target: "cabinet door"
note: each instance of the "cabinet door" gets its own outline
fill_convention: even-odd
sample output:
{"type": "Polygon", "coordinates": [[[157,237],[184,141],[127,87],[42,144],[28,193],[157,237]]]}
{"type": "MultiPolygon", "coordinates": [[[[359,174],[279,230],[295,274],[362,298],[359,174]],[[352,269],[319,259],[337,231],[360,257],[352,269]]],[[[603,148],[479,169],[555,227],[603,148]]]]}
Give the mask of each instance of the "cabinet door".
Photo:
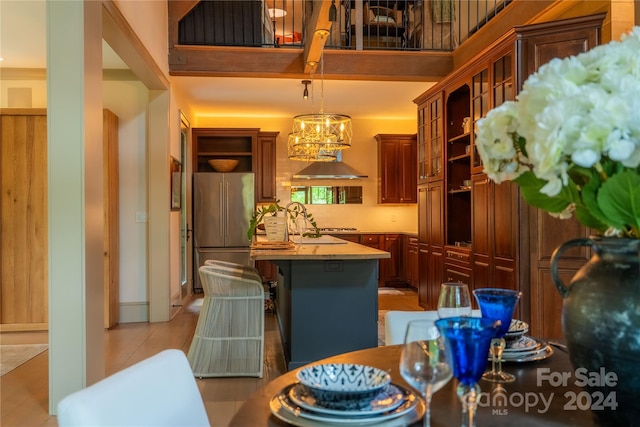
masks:
{"type": "Polygon", "coordinates": [[[399,194],[401,203],[417,203],[417,188],[416,153],[416,142],[414,138],[413,140],[404,141],[406,140],[399,141],[399,155],[398,172],[400,181],[399,194]]]}
{"type": "Polygon", "coordinates": [[[399,151],[396,141],[385,139],[380,139],[378,145],[379,164],[378,169],[379,180],[378,199],[378,203],[400,203],[400,182],[398,178],[399,151]]]}
{"type": "Polygon", "coordinates": [[[383,236],[383,246],[382,250],[389,252],[391,254],[391,258],[380,260],[380,281],[383,286],[389,283],[393,283],[402,282],[401,271],[402,252],[400,245],[400,235],[396,234],[387,234],[383,236]]]}
{"type": "Polygon", "coordinates": [[[426,205],[427,203],[427,240],[431,246],[436,246],[443,247],[445,239],[444,226],[444,183],[441,181],[430,184],[428,188],[426,205]]]}
{"type": "Polygon", "coordinates": [[[417,193],[416,135],[377,134],[375,137],[378,142],[378,203],[416,203],[417,193]]]}
{"type": "Polygon", "coordinates": [[[418,270],[418,304],[425,309],[429,309],[430,303],[430,279],[431,269],[429,268],[430,258],[430,252],[428,244],[419,244],[418,249],[418,263],[419,261],[418,270]]]}
{"type": "Polygon", "coordinates": [[[257,159],[256,182],[256,188],[257,192],[256,197],[257,202],[275,202],[277,198],[276,189],[276,143],[278,132],[262,132],[258,135],[257,146],[257,159]]]}
{"type": "Polygon", "coordinates": [[[444,158],[444,128],[443,95],[441,91],[427,101],[427,125],[426,129],[427,133],[426,137],[427,161],[427,175],[429,181],[442,180],[444,177],[444,170],[443,166],[444,158]]]}

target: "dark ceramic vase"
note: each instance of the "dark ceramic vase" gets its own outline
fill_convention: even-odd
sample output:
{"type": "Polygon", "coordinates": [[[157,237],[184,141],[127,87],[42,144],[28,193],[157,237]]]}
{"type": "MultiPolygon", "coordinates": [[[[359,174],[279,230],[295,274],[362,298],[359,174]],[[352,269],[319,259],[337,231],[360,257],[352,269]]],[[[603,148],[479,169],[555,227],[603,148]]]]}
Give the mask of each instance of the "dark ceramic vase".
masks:
{"type": "Polygon", "coordinates": [[[593,237],[568,241],[556,249],[551,260],[552,278],[563,299],[562,324],[571,362],[575,371],[571,373],[570,381],[578,381],[578,385],[588,384],[583,387],[586,393],[579,396],[575,410],[591,410],[600,425],[623,426],[637,425],[640,419],[640,266],[639,257],[640,239],[630,239],[593,237]],[[576,246],[592,246],[594,255],[576,274],[569,285],[565,285],[559,277],[557,263],[562,253],[567,249],[576,246]]]}

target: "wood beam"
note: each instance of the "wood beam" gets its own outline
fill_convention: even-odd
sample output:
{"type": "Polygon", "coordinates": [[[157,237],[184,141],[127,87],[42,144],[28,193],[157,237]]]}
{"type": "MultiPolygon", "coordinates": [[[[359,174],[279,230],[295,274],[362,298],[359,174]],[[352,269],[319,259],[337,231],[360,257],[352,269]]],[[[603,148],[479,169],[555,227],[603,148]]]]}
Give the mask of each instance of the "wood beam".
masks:
{"type": "MultiPolygon", "coordinates": [[[[273,49],[242,47],[198,46],[176,46],[173,57],[180,57],[180,62],[170,62],[170,75],[183,76],[251,77],[266,78],[305,78],[309,76],[304,70],[303,49],[273,49]]],[[[453,62],[451,52],[414,52],[371,50],[364,51],[338,50],[331,49],[324,52],[325,68],[324,78],[329,79],[387,81],[407,81],[428,82],[439,81],[453,70],[453,62]]]]}
{"type": "Polygon", "coordinates": [[[304,73],[307,75],[315,72],[318,64],[321,58],[325,43],[329,36],[332,24],[329,20],[329,10],[331,6],[331,0],[314,0],[310,2],[313,6],[313,12],[309,19],[307,28],[306,37],[307,42],[304,49],[304,73]]]}

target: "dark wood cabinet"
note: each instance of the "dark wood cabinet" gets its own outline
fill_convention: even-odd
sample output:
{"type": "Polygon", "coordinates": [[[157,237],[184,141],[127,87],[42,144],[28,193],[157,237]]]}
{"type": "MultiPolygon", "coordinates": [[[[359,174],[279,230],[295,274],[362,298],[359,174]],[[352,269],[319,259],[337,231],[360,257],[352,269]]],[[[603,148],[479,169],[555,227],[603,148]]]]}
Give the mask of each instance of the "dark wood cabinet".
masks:
{"type": "Polygon", "coordinates": [[[257,140],[257,157],[256,161],[257,165],[256,172],[256,198],[257,202],[271,203],[277,201],[276,186],[276,144],[278,132],[259,132],[257,140]]]}
{"type": "Polygon", "coordinates": [[[418,291],[419,297],[419,306],[430,310],[436,308],[439,289],[444,277],[443,268],[445,234],[444,229],[444,181],[437,181],[424,186],[420,186],[418,190],[418,214],[419,218],[418,229],[419,257],[419,287],[418,291]]]}
{"type": "Polygon", "coordinates": [[[404,280],[411,288],[417,289],[419,280],[419,248],[418,239],[415,237],[405,236],[405,241],[403,254],[404,262],[404,280]]]}
{"type": "Polygon", "coordinates": [[[379,287],[399,285],[404,283],[404,279],[402,269],[402,259],[401,234],[362,234],[360,237],[360,244],[389,252],[391,257],[379,260],[379,274],[378,279],[379,287]]]}
{"type": "MultiPolygon", "coordinates": [[[[415,100],[418,110],[418,160],[419,182],[428,184],[419,187],[419,255],[420,259],[419,302],[426,308],[433,309],[437,295],[436,280],[467,282],[471,288],[500,287],[521,290],[520,314],[522,319],[530,322],[530,333],[535,336],[561,337],[560,314],[561,300],[551,282],[550,267],[551,252],[561,243],[572,238],[587,236],[590,232],[573,220],[558,220],[529,206],[521,199],[518,187],[510,182],[495,184],[484,175],[482,163],[475,146],[473,130],[477,121],[505,101],[513,100],[528,76],[551,59],[581,53],[597,45],[604,14],[547,23],[515,27],[415,100]],[[443,200],[430,191],[435,174],[429,169],[430,145],[434,141],[446,141],[443,152],[446,163],[440,189],[447,192],[443,200]],[[444,99],[443,118],[438,117],[438,99],[444,99]],[[435,216],[435,205],[442,209],[442,217],[435,216]],[[441,264],[431,267],[439,257],[441,264]],[[445,132],[437,132],[441,123],[445,132]],[[442,245],[435,244],[441,238],[442,245]]],[[[568,280],[589,258],[588,250],[583,248],[564,258],[560,271],[568,280]]]]}
{"type": "Polygon", "coordinates": [[[418,133],[417,135],[418,185],[425,184],[431,181],[443,180],[444,176],[444,120],[444,104],[442,91],[429,98],[418,105],[418,133]]]}
{"type": "Polygon", "coordinates": [[[416,135],[392,134],[379,134],[375,136],[378,144],[378,203],[386,204],[417,203],[417,163],[416,156],[417,150],[416,135]]]}
{"type": "Polygon", "coordinates": [[[403,258],[402,257],[401,235],[397,234],[386,234],[382,236],[382,250],[389,252],[391,254],[391,258],[380,260],[380,280],[385,286],[392,285],[403,285],[404,281],[402,265],[403,258]]]}
{"type": "Polygon", "coordinates": [[[238,161],[238,165],[234,168],[233,172],[255,172],[255,196],[256,202],[270,203],[276,200],[276,144],[278,132],[263,132],[256,128],[194,128],[192,132],[193,148],[193,172],[216,172],[208,161],[214,159],[233,159],[238,161]]]}

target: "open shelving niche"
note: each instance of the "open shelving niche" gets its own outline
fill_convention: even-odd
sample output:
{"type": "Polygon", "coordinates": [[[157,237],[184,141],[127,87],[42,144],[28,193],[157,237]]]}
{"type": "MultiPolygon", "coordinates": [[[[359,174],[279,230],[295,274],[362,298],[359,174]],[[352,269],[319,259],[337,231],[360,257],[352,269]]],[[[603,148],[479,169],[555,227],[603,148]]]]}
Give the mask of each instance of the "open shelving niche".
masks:
{"type": "Polygon", "coordinates": [[[465,84],[450,93],[446,101],[446,112],[447,116],[446,131],[447,145],[446,150],[447,162],[446,171],[447,193],[446,244],[450,246],[463,247],[467,248],[471,246],[471,190],[470,185],[464,185],[464,180],[471,180],[471,132],[465,132],[462,122],[465,118],[470,117],[470,87],[465,84]]]}

